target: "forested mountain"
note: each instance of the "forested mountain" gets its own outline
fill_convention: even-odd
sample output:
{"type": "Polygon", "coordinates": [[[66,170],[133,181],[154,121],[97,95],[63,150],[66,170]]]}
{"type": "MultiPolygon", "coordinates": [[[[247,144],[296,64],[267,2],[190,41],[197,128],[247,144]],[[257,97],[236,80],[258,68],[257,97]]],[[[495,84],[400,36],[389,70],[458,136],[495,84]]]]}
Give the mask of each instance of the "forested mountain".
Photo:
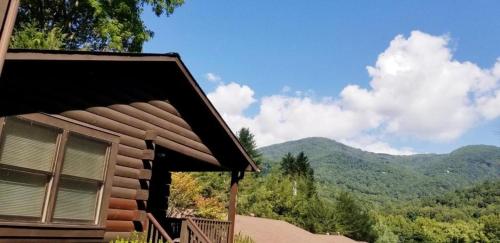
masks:
{"type": "Polygon", "coordinates": [[[379,218],[390,230],[392,234],[396,235],[397,242],[500,242],[500,181],[488,181],[472,187],[453,191],[437,196],[404,202],[397,205],[394,209],[386,210],[379,215],[379,218]]]}
{"type": "Polygon", "coordinates": [[[412,199],[441,194],[453,190],[473,185],[483,181],[491,179],[495,180],[500,177],[500,148],[495,146],[477,145],[462,147],[448,154],[423,154],[407,156],[399,156],[367,152],[324,138],[308,138],[274,145],[259,149],[265,160],[272,164],[277,163],[287,152],[296,153],[303,151],[309,158],[310,164],[314,168],[320,194],[326,198],[330,198],[335,191],[340,190],[349,191],[370,202],[382,202],[412,199]]]}
{"type": "MultiPolygon", "coordinates": [[[[238,134],[247,151],[252,151],[252,158],[261,162],[262,173],[248,173],[239,185],[238,208],[239,214],[283,220],[315,233],[339,233],[353,239],[376,243],[419,242],[432,243],[477,242],[500,242],[500,171],[500,147],[479,145],[463,147],[448,154],[427,154],[407,156],[397,156],[365,152],[324,138],[311,138],[275,145],[257,150],[251,132],[243,129],[238,134]]],[[[169,204],[184,208],[192,208],[197,216],[223,218],[224,207],[228,202],[229,173],[211,173],[174,174],[169,204]]]]}

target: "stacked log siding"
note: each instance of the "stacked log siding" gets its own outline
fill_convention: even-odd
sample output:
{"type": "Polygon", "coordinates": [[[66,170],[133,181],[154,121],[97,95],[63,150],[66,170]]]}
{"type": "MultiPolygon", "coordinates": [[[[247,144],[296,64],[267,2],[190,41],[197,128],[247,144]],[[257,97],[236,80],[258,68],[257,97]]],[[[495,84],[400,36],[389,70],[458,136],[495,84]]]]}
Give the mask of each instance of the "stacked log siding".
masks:
{"type": "Polygon", "coordinates": [[[172,105],[165,101],[151,101],[147,103],[141,102],[129,104],[117,104],[106,107],[94,107],[83,110],[64,111],[61,115],[77,122],[108,130],[120,136],[120,141],[113,180],[111,196],[108,207],[105,238],[106,240],[129,236],[131,232],[144,230],[147,220],[145,208],[147,204],[149,184],[151,177],[152,160],[154,159],[154,152],[146,142],[151,138],[153,143],[157,145],[214,165],[220,165],[210,150],[192,130],[188,123],[182,118],[177,110],[172,105]]]}

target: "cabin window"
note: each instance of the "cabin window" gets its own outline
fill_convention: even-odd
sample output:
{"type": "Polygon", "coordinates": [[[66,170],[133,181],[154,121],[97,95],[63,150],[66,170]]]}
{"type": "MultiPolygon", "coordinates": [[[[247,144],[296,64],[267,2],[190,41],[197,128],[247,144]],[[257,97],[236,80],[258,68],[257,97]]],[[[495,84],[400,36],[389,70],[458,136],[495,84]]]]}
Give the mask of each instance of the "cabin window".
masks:
{"type": "Polygon", "coordinates": [[[95,137],[84,135],[87,128],[75,131],[71,129],[75,124],[61,127],[46,121],[42,122],[13,117],[5,118],[0,126],[0,220],[35,222],[45,224],[74,224],[97,225],[101,223],[99,219],[111,149],[113,143],[95,137]]]}
{"type": "Polygon", "coordinates": [[[73,220],[94,221],[96,216],[98,195],[103,184],[105,162],[108,146],[107,144],[76,135],[70,134],[66,145],[62,167],[61,177],[55,206],[54,219],[56,220],[60,219],[73,220]]]}
{"type": "Polygon", "coordinates": [[[41,219],[48,183],[53,170],[53,163],[55,158],[57,141],[60,131],[16,119],[8,119],[2,130],[0,161],[0,215],[27,217],[39,220],[41,219]]]}

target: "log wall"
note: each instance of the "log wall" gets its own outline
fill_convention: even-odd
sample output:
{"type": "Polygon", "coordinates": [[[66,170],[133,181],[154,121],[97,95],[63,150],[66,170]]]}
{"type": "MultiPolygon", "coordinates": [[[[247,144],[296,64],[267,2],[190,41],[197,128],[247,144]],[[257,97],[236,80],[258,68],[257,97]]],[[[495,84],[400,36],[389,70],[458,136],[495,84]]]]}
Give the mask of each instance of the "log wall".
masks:
{"type": "Polygon", "coordinates": [[[75,122],[108,130],[120,136],[115,172],[112,183],[112,190],[107,213],[106,232],[105,236],[106,240],[129,236],[132,231],[144,231],[146,224],[146,207],[149,196],[152,162],[154,158],[154,150],[147,144],[148,140],[157,145],[213,165],[220,165],[216,159],[174,107],[166,101],[152,101],[148,102],[139,102],[126,105],[122,104],[105,107],[94,107],[83,110],[76,110],[64,112],[60,115],[75,122]]]}

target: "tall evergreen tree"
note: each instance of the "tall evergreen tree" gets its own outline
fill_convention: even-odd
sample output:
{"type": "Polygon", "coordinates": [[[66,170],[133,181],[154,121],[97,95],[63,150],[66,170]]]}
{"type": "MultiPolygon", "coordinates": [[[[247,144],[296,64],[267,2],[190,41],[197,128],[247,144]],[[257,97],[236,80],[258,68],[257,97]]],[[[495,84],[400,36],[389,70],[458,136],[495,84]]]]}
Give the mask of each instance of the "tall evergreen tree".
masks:
{"type": "Polygon", "coordinates": [[[296,168],[296,160],[294,156],[289,152],[283,156],[280,164],[282,173],[286,175],[290,175],[293,176],[295,172],[296,168]]]}
{"type": "Polygon", "coordinates": [[[251,132],[249,128],[242,128],[238,131],[237,135],[238,139],[247,152],[257,165],[258,166],[262,165],[262,155],[257,149],[257,148],[254,135],[251,132]]]}
{"type": "Polygon", "coordinates": [[[290,153],[285,154],[281,161],[281,169],[284,175],[289,175],[292,177],[302,177],[312,179],[314,178],[314,171],[309,162],[308,157],[303,153],[305,152],[301,152],[296,156],[294,156],[290,153]]]}
{"type": "Polygon", "coordinates": [[[297,169],[296,174],[300,176],[304,176],[306,178],[313,179],[314,177],[314,171],[311,166],[308,158],[304,153],[305,152],[300,152],[296,157],[296,161],[295,161],[297,169]]]}

